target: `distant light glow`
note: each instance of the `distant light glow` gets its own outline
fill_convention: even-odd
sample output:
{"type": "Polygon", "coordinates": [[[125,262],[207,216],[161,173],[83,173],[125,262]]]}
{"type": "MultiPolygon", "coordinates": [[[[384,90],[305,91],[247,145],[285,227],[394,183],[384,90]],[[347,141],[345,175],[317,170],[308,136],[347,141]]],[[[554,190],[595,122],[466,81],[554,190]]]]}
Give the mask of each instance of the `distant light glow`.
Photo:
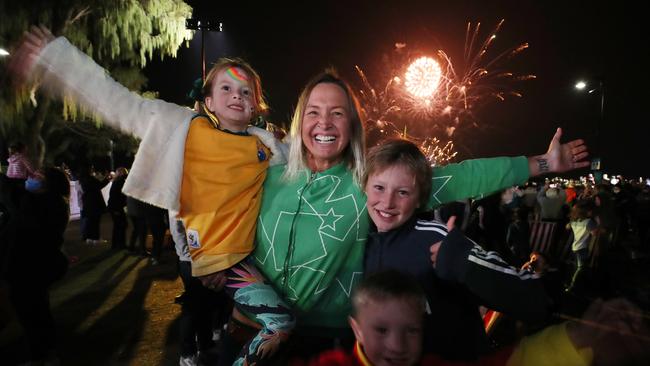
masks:
{"type": "Polygon", "coordinates": [[[575,85],[575,88],[579,90],[581,90],[585,89],[587,85],[586,82],[582,81],[578,81],[575,85]]]}
{"type": "Polygon", "coordinates": [[[2,48],[0,48],[0,56],[7,56],[11,54],[6,50],[2,48]]]}
{"type": "Polygon", "coordinates": [[[420,98],[430,98],[436,91],[440,82],[442,71],[439,63],[434,59],[430,57],[420,57],[413,62],[408,68],[405,75],[405,86],[407,91],[414,96],[420,98]]]}

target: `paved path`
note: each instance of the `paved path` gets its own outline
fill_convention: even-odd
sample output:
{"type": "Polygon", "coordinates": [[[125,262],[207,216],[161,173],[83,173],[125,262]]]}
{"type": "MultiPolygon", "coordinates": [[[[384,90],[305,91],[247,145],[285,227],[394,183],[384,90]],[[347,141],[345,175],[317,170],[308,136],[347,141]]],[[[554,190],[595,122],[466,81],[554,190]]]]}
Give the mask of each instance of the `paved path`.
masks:
{"type": "MultiPolygon", "coordinates": [[[[69,225],[66,235],[66,248],[69,254],[79,256],[79,262],[72,266],[64,279],[54,286],[51,297],[51,305],[59,330],[59,348],[62,365],[178,365],[178,318],[181,307],[174,304],[173,299],[182,289],[182,284],[177,275],[175,254],[170,246],[164,249],[160,265],[151,265],[147,259],[127,254],[124,250],[112,251],[109,244],[90,246],[80,243],[79,222],[74,220],[69,225]]],[[[110,238],[111,220],[106,214],[102,221],[102,237],[110,238]]]]}

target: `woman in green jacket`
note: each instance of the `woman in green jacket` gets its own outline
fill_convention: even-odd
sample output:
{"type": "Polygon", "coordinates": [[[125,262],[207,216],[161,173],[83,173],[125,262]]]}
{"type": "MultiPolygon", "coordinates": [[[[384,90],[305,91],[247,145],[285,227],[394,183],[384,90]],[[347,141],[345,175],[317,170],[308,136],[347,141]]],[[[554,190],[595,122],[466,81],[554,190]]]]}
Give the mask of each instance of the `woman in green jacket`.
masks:
{"type": "MultiPolygon", "coordinates": [[[[314,338],[316,343],[323,344],[319,339],[337,339],[346,328],[350,307],[350,293],[362,276],[363,268],[362,264],[369,220],[366,210],[366,196],[358,184],[364,170],[365,148],[361,109],[349,85],[332,72],[325,72],[310,81],[300,96],[292,121],[288,163],[270,168],[265,182],[262,206],[257,227],[257,244],[254,254],[258,267],[293,306],[298,318],[298,340],[314,338]]],[[[546,154],[530,157],[478,159],[434,168],[433,187],[429,200],[430,208],[452,201],[489,193],[526,181],[529,177],[549,172],[560,172],[585,166],[586,148],[580,140],[560,145],[561,129],[557,130],[546,154]]]]}

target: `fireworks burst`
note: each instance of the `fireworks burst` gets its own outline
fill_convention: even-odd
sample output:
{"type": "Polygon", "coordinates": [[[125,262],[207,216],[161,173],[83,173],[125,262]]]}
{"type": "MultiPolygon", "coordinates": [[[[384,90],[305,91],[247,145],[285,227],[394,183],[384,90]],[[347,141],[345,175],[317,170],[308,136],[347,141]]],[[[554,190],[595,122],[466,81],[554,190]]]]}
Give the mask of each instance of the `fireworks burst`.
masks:
{"type": "Polygon", "coordinates": [[[417,57],[408,56],[405,43],[395,44],[395,54],[401,58],[398,67],[390,67],[393,71],[389,76],[384,88],[378,92],[368,80],[362,69],[356,66],[357,72],[362,82],[361,101],[368,118],[368,130],[379,138],[394,135],[407,138],[406,129],[412,135],[422,136],[424,138],[413,138],[430,160],[438,164],[448,162],[457,155],[451,141],[457,133],[470,127],[479,126],[473,112],[480,107],[494,101],[503,101],[508,96],[521,96],[520,92],[512,89],[513,82],[534,79],[535,75],[517,75],[502,68],[503,63],[528,48],[528,43],[523,43],[502,52],[493,58],[488,58],[489,52],[505,20],[501,20],[482,43],[479,42],[481,24],[467,24],[464,54],[464,68],[460,71],[455,68],[449,56],[442,50],[435,51],[435,57],[423,57],[421,52],[417,57]],[[439,138],[446,139],[444,145],[439,138]]]}
{"type": "Polygon", "coordinates": [[[431,162],[432,166],[444,165],[452,161],[452,159],[458,154],[454,150],[454,145],[452,141],[447,141],[443,146],[440,142],[440,140],[434,137],[435,138],[425,138],[419,145],[420,148],[429,161],[431,162]]]}
{"type": "Polygon", "coordinates": [[[420,57],[413,62],[408,68],[405,75],[405,88],[413,97],[420,98],[427,100],[435,93],[439,85],[441,74],[441,69],[439,63],[431,57],[420,57]]]}

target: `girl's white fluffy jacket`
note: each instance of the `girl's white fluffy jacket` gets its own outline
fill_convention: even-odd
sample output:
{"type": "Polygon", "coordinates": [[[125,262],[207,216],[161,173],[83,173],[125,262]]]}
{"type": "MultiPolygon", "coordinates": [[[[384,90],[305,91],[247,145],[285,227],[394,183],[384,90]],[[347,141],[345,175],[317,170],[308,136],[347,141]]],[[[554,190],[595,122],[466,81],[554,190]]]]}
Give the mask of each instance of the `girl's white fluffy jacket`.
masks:
{"type": "MultiPolygon", "coordinates": [[[[33,77],[40,80],[41,85],[60,98],[69,98],[86,111],[94,113],[104,122],[126,133],[133,134],[142,140],[131,170],[123,189],[125,194],[154,205],[175,211],[179,211],[180,189],[183,169],[184,147],[191,119],[196,113],[191,109],[159,100],[146,99],[124,87],[108,76],[106,71],[85,54],[69,43],[67,39],[60,37],[53,41],[44,48],[35,62],[33,77]]],[[[262,129],[251,127],[247,131],[259,137],[262,142],[272,150],[271,165],[286,163],[287,147],[274,138],[273,134],[262,129]]]]}

